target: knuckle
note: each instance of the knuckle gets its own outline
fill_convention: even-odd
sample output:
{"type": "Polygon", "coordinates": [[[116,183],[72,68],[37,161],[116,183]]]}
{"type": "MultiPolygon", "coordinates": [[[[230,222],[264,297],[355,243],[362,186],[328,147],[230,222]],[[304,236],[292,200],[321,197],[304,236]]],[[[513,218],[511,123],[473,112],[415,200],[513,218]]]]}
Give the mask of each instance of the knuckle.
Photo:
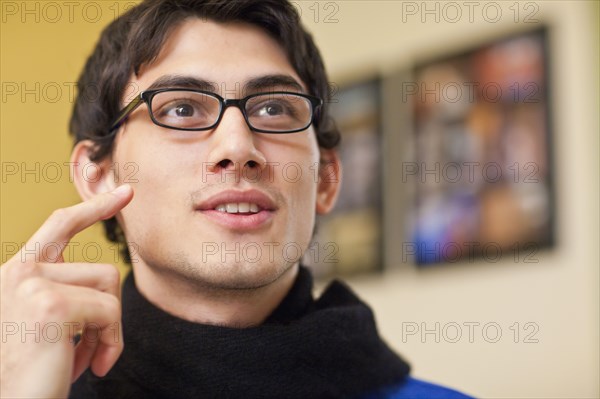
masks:
{"type": "Polygon", "coordinates": [[[61,320],[65,318],[68,312],[68,306],[69,308],[68,300],[60,292],[53,290],[45,290],[32,297],[34,304],[36,318],[41,321],[52,321],[61,320]]]}
{"type": "Polygon", "coordinates": [[[48,286],[48,282],[44,279],[40,277],[32,277],[25,280],[19,284],[17,290],[21,297],[25,298],[29,298],[46,290],[48,286]]]}
{"type": "Polygon", "coordinates": [[[61,223],[65,219],[67,218],[69,213],[67,209],[65,208],[58,208],[53,211],[48,219],[50,222],[55,223],[61,223]]]}
{"type": "Polygon", "coordinates": [[[112,295],[108,295],[105,299],[104,304],[104,306],[107,311],[110,315],[116,319],[120,319],[121,315],[121,303],[118,298],[112,295]]]}
{"type": "Polygon", "coordinates": [[[68,221],[70,220],[71,216],[71,212],[66,208],[61,208],[54,210],[50,216],[46,221],[55,229],[60,230],[64,230],[68,229],[69,225],[68,221]]]}
{"type": "Polygon", "coordinates": [[[97,279],[98,289],[104,292],[117,293],[120,289],[120,284],[121,280],[120,273],[116,266],[109,264],[104,264],[98,263],[93,266],[97,268],[99,273],[97,279]]]}
{"type": "Polygon", "coordinates": [[[6,284],[13,285],[29,277],[35,276],[37,273],[37,267],[36,263],[32,262],[21,262],[20,259],[15,259],[16,260],[3,265],[0,269],[0,273],[2,280],[6,284]]]}
{"type": "Polygon", "coordinates": [[[120,286],[120,273],[116,266],[109,264],[102,264],[104,281],[107,286],[112,288],[120,286]]]}

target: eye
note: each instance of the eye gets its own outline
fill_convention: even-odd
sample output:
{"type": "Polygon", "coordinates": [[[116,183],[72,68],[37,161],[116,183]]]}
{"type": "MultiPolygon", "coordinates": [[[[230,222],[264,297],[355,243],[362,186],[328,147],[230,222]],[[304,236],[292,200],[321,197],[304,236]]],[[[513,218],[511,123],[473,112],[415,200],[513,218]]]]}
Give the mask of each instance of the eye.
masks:
{"type": "Polygon", "coordinates": [[[253,105],[248,113],[253,117],[265,118],[282,117],[289,117],[295,115],[295,111],[294,107],[283,99],[269,99],[268,101],[264,101],[253,105]]]}
{"type": "Polygon", "coordinates": [[[156,117],[163,123],[168,124],[182,124],[195,123],[201,120],[209,119],[211,115],[211,110],[207,109],[208,105],[206,101],[200,102],[195,99],[183,98],[171,100],[163,104],[155,104],[157,107],[154,112],[156,117]]]}
{"type": "Polygon", "coordinates": [[[175,103],[172,103],[165,106],[162,110],[161,114],[166,117],[192,117],[198,113],[197,105],[190,102],[179,102],[175,103]]]}
{"type": "Polygon", "coordinates": [[[215,96],[190,90],[167,90],[156,93],[152,100],[152,114],[155,121],[163,126],[184,129],[199,129],[207,127],[216,122],[218,118],[220,109],[220,102],[215,96]]]}
{"type": "Polygon", "coordinates": [[[271,104],[266,104],[259,108],[258,112],[258,116],[275,116],[280,115],[286,113],[286,109],[285,108],[282,104],[276,103],[269,103],[271,104]]]}
{"type": "Polygon", "coordinates": [[[174,111],[177,116],[184,117],[188,117],[193,115],[194,111],[193,107],[189,104],[182,104],[177,106],[174,110],[174,111]]]}

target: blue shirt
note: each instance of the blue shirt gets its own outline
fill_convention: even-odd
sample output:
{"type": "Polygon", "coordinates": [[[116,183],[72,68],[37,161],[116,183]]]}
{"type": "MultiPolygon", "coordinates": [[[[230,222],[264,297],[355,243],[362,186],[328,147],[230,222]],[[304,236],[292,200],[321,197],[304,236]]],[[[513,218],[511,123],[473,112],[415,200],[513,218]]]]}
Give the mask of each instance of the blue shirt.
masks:
{"type": "Polygon", "coordinates": [[[472,399],[474,398],[449,388],[444,387],[420,380],[408,376],[401,384],[386,388],[376,393],[368,395],[360,399],[472,399]]]}

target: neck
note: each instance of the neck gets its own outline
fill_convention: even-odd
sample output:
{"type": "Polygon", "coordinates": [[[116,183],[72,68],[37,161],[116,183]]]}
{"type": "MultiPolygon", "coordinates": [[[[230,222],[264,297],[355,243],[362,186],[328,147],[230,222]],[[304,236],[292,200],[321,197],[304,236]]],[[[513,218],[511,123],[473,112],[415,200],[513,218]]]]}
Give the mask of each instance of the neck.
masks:
{"type": "Polygon", "coordinates": [[[143,264],[136,264],[133,271],[137,288],[146,299],[159,308],[172,315],[192,322],[204,324],[225,326],[235,328],[244,328],[261,324],[275,309],[279,305],[291,288],[298,273],[298,264],[290,268],[270,284],[255,289],[224,289],[209,287],[201,287],[188,280],[179,278],[162,273],[158,273],[143,264]]]}

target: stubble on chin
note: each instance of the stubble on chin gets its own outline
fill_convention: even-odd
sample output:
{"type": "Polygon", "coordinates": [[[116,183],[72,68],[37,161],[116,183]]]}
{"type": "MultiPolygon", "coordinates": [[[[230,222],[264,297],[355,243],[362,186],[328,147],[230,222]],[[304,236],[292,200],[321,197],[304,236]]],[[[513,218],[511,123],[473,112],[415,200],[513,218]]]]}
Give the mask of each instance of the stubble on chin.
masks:
{"type": "Polygon", "coordinates": [[[160,274],[165,274],[183,283],[196,289],[215,293],[221,291],[230,294],[237,291],[241,292],[246,291],[258,290],[274,283],[293,268],[298,262],[282,260],[278,262],[202,262],[185,253],[179,252],[170,256],[171,262],[167,265],[150,267],[162,269],[160,274]]]}

